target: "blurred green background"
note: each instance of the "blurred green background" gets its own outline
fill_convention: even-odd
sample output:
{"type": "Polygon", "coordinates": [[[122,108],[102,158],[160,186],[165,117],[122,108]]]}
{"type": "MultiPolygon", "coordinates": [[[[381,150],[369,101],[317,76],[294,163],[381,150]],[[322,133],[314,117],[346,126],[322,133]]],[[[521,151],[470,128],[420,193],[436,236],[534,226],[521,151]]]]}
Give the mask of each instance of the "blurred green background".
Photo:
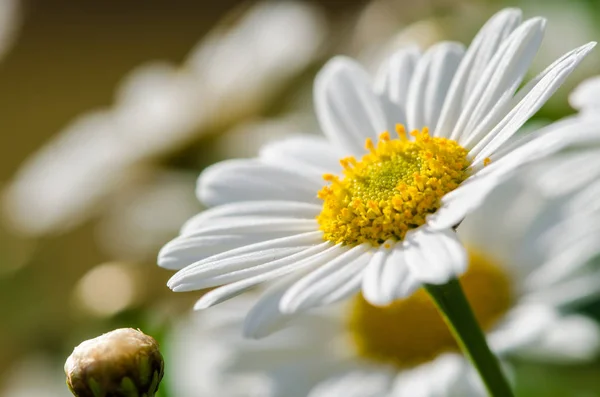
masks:
{"type": "MultiPolygon", "coordinates": [[[[572,47],[600,38],[600,1],[532,1],[434,0],[419,2],[404,0],[316,0],[311,2],[321,31],[304,62],[286,76],[273,82],[267,97],[249,95],[241,105],[207,94],[197,101],[198,113],[210,103],[210,120],[193,121],[179,145],[165,145],[120,168],[107,168],[105,173],[123,173],[111,188],[84,205],[73,219],[66,216],[45,229],[33,226],[39,213],[33,210],[26,219],[5,196],[0,231],[0,397],[15,397],[21,383],[39,383],[48,396],[68,396],[62,372],[62,363],[77,343],[117,327],[137,327],[161,340],[173,320],[189,311],[198,294],[173,294],[164,286],[171,273],[157,267],[154,260],[160,245],[176,235],[179,224],[202,207],[193,198],[194,178],[203,167],[225,157],[251,155],[253,150],[243,144],[259,142],[266,137],[251,135],[275,119],[273,136],[277,136],[290,119],[309,130],[316,127],[311,115],[310,87],[313,75],[329,56],[340,53],[350,54],[366,62],[375,61],[385,40],[395,36],[394,46],[413,39],[425,45],[440,39],[457,39],[468,43],[475,31],[493,12],[507,5],[523,7],[526,16],[541,15],[549,18],[548,33],[533,70],[537,72],[572,47]]],[[[0,67],[0,181],[7,196],[20,176],[19,170],[43,148],[53,143],[74,118],[87,112],[112,106],[124,77],[146,62],[162,61],[184,74],[189,51],[209,33],[234,28],[253,3],[234,0],[194,1],[140,0],[25,0],[7,14],[13,26],[0,67]]],[[[600,365],[581,368],[541,367],[523,363],[517,366],[521,396],[600,396],[600,365]]],[[[595,51],[535,119],[540,122],[552,121],[572,112],[567,103],[567,94],[579,81],[600,71],[600,54],[595,51]]],[[[84,191],[103,181],[102,166],[97,174],[90,173],[88,183],[67,192],[67,207],[85,201],[84,191]]],[[[28,199],[34,205],[47,200],[46,190],[32,191],[28,199]]],[[[598,316],[597,303],[581,309],[598,316]]],[[[162,396],[168,393],[168,362],[166,383],[162,396]]],[[[74,161],[70,164],[75,171],[80,165],[74,161]]]]}

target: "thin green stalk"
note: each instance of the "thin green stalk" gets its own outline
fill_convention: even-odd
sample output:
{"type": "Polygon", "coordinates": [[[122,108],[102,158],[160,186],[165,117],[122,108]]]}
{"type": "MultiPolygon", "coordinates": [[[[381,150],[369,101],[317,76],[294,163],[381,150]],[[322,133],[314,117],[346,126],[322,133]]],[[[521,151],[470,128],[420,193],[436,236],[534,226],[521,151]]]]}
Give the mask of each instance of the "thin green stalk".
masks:
{"type": "Polygon", "coordinates": [[[425,288],[437,306],[449,328],[463,351],[478,371],[491,397],[513,397],[514,395],[500,367],[498,360],[490,350],[488,346],[484,335],[472,311],[471,307],[464,294],[460,283],[456,278],[443,285],[426,285],[425,288]]]}

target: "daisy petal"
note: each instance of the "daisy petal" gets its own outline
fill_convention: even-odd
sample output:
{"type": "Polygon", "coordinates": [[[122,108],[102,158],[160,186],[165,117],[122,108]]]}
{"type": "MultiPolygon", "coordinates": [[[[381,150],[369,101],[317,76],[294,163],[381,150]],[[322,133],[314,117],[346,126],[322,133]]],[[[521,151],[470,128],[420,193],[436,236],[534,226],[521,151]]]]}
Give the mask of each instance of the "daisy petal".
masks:
{"type": "MultiPolygon", "coordinates": [[[[600,175],[600,156],[598,156],[596,147],[569,152],[561,153],[546,159],[542,162],[529,168],[527,175],[535,186],[546,197],[565,199],[565,195],[569,197],[568,200],[574,204],[573,210],[577,213],[577,208],[584,208],[575,204],[580,199],[580,195],[586,196],[586,190],[593,188],[595,182],[599,187],[600,175]]],[[[592,204],[595,202],[591,201],[585,204],[586,209],[588,204],[592,204]]]]}
{"type": "Polygon", "coordinates": [[[343,153],[338,153],[337,149],[323,137],[306,135],[299,137],[295,137],[267,144],[261,148],[259,156],[260,160],[276,167],[282,167],[293,171],[301,168],[304,172],[316,173],[319,178],[325,173],[329,173],[340,169],[339,159],[343,157],[343,153]]]}
{"type": "Polygon", "coordinates": [[[574,273],[582,267],[588,264],[593,258],[597,257],[599,252],[598,243],[600,239],[600,233],[596,232],[585,235],[580,239],[577,239],[570,244],[565,244],[562,250],[554,249],[549,253],[547,262],[539,265],[528,277],[526,281],[527,285],[534,289],[538,289],[544,286],[548,286],[559,282],[569,275],[574,273]]]}
{"type": "Polygon", "coordinates": [[[297,235],[317,230],[316,220],[307,219],[263,218],[243,217],[241,218],[230,218],[218,219],[207,222],[188,234],[177,237],[163,247],[159,253],[158,260],[161,266],[169,268],[176,268],[211,256],[225,249],[232,249],[265,241],[297,235]]]}
{"type": "Polygon", "coordinates": [[[314,219],[321,211],[322,207],[316,204],[290,201],[251,201],[249,202],[238,202],[222,205],[208,209],[189,219],[183,226],[181,230],[181,235],[188,235],[204,226],[207,221],[213,221],[214,219],[248,217],[254,217],[277,218],[286,217],[302,219],[314,219]]]}
{"type": "Polygon", "coordinates": [[[470,97],[475,86],[479,81],[484,70],[502,42],[519,24],[521,20],[521,11],[517,9],[505,9],[493,16],[482,28],[469,47],[462,60],[448,90],[434,134],[436,136],[448,137],[453,130],[460,115],[462,107],[466,104],[466,100],[470,97]]]}
{"type": "Polygon", "coordinates": [[[253,160],[228,160],[211,166],[204,170],[199,178],[197,186],[197,195],[200,201],[209,207],[234,202],[247,201],[270,200],[300,201],[319,204],[316,193],[322,186],[322,179],[312,175],[307,175],[282,169],[253,160]]]}
{"type": "Polygon", "coordinates": [[[244,273],[252,273],[252,270],[257,268],[270,267],[271,264],[277,265],[281,263],[285,264],[298,258],[303,256],[306,247],[293,247],[289,248],[278,248],[245,254],[234,257],[207,263],[200,266],[194,264],[176,273],[171,278],[167,284],[172,290],[178,292],[198,290],[223,284],[219,280],[226,280],[237,281],[236,276],[239,272],[244,273]]]}
{"type": "Polygon", "coordinates": [[[372,88],[370,78],[362,67],[349,58],[337,57],[327,63],[317,76],[315,82],[314,94],[315,108],[323,132],[335,145],[339,145],[352,154],[363,154],[365,139],[369,137],[376,141],[379,134],[388,128],[388,123],[380,101],[372,88]]]}
{"type": "Polygon", "coordinates": [[[552,305],[563,308],[572,308],[593,302],[600,296],[600,273],[593,271],[581,271],[581,275],[568,277],[568,278],[550,286],[543,286],[534,291],[527,294],[522,299],[527,302],[542,304],[552,305]]]}
{"type": "Polygon", "coordinates": [[[450,42],[442,42],[431,47],[418,62],[408,90],[406,109],[408,130],[420,129],[426,126],[433,130],[435,129],[447,91],[464,53],[464,48],[461,44],[450,42]]]}
{"type": "Polygon", "coordinates": [[[464,147],[470,150],[477,142],[477,136],[472,136],[473,130],[485,120],[492,120],[503,114],[506,106],[519,86],[528,68],[542,41],[545,24],[545,20],[541,18],[533,18],[526,21],[520,26],[503,42],[485,70],[463,109],[458,121],[452,133],[451,137],[459,142],[464,147]]]}
{"type": "Polygon", "coordinates": [[[371,259],[365,271],[362,288],[364,298],[370,303],[377,306],[385,306],[393,302],[394,300],[408,296],[418,288],[418,284],[411,274],[405,262],[401,243],[390,249],[381,246],[371,259]]]}
{"type": "Polygon", "coordinates": [[[598,92],[600,92],[600,76],[596,76],[587,79],[576,87],[569,96],[569,104],[575,109],[581,112],[588,112],[586,111],[596,112],[600,107],[600,102],[598,96],[598,92]]]}
{"type": "MultiPolygon", "coordinates": [[[[385,63],[376,78],[375,88],[376,92],[385,97],[391,102],[396,105],[401,109],[406,109],[408,91],[415,67],[421,54],[419,48],[415,46],[411,46],[400,50],[390,57],[389,61],[385,63]]],[[[399,120],[396,122],[404,122],[404,120],[399,120]]]]}
{"type": "Polygon", "coordinates": [[[520,349],[529,344],[534,342],[543,334],[544,330],[551,326],[557,319],[558,313],[546,305],[520,305],[513,309],[505,316],[500,324],[488,334],[487,339],[491,349],[497,354],[502,355],[509,354],[520,349]]]}
{"type": "Polygon", "coordinates": [[[536,339],[525,346],[516,351],[516,355],[524,358],[528,360],[537,360],[544,363],[573,364],[593,361],[597,356],[600,351],[600,327],[596,321],[582,315],[557,316],[551,326],[545,327],[536,339]]]}
{"type": "Polygon", "coordinates": [[[364,268],[368,261],[370,254],[366,253],[358,258],[346,264],[345,268],[334,272],[311,285],[307,286],[303,291],[296,296],[286,294],[285,299],[291,299],[282,302],[282,305],[286,305],[286,313],[305,311],[309,309],[337,302],[340,300],[356,295],[360,290],[364,268]]]}
{"type": "Polygon", "coordinates": [[[207,222],[185,236],[187,238],[191,238],[203,236],[212,236],[236,234],[274,233],[281,233],[282,235],[293,234],[318,230],[318,225],[315,219],[279,218],[251,217],[232,217],[224,219],[214,219],[210,222],[207,222]]]}
{"type": "Polygon", "coordinates": [[[388,120],[391,123],[400,123],[406,125],[406,102],[409,85],[417,62],[420,56],[420,50],[415,46],[411,46],[400,50],[390,57],[389,61],[383,63],[375,78],[375,91],[380,99],[388,120]]]}
{"type": "Polygon", "coordinates": [[[438,284],[443,284],[452,278],[460,275],[466,270],[467,262],[467,256],[466,251],[454,231],[450,230],[430,231],[432,230],[419,230],[406,238],[406,244],[404,247],[404,252],[406,263],[411,272],[412,276],[421,283],[438,284]]]}
{"type": "MultiPolygon", "coordinates": [[[[281,329],[292,317],[284,314],[279,310],[279,303],[286,290],[301,277],[301,274],[294,273],[277,281],[264,292],[256,303],[248,312],[245,318],[243,326],[243,336],[247,338],[256,339],[264,338],[281,329]]],[[[206,306],[206,303],[201,306],[206,306]]]]}
{"type": "Polygon", "coordinates": [[[491,164],[477,172],[476,176],[491,175],[505,175],[522,165],[547,156],[570,146],[590,146],[600,144],[600,134],[598,134],[598,121],[592,118],[571,117],[561,120],[541,129],[529,134],[502,148],[496,153],[491,156],[491,164]]]}
{"type": "Polygon", "coordinates": [[[483,396],[487,395],[484,385],[475,370],[463,356],[457,354],[447,353],[439,356],[434,360],[419,366],[402,371],[397,378],[391,395],[392,396],[430,397],[447,396],[483,396]],[[435,378],[435,382],[430,381],[435,378]]]}
{"type": "Polygon", "coordinates": [[[257,234],[248,235],[233,235],[205,236],[193,238],[185,238],[179,237],[166,244],[160,251],[158,257],[158,263],[161,267],[173,270],[178,270],[195,262],[200,261],[220,253],[242,247],[258,243],[267,240],[271,240],[284,235],[270,233],[262,234],[257,234]]]}
{"type": "Polygon", "coordinates": [[[384,369],[376,369],[364,366],[365,368],[357,369],[353,369],[331,377],[315,386],[307,397],[328,397],[333,396],[356,397],[378,397],[386,395],[390,386],[393,377],[392,372],[384,369]]]}
{"type": "Polygon", "coordinates": [[[323,264],[341,254],[339,247],[335,246],[323,250],[309,257],[302,259],[298,262],[294,261],[278,268],[250,277],[226,285],[215,289],[205,294],[195,305],[196,310],[204,309],[229,299],[242,293],[259,284],[284,276],[292,271],[296,272],[314,268],[323,264]]]}
{"type": "Polygon", "coordinates": [[[281,300],[280,310],[284,313],[290,314],[315,305],[326,295],[345,283],[364,267],[368,259],[364,254],[370,246],[369,244],[363,244],[347,250],[341,255],[301,279],[292,286],[288,290],[281,300]]]}
{"type": "Polygon", "coordinates": [[[327,242],[311,247],[302,247],[262,251],[258,253],[247,254],[210,263],[203,266],[195,266],[193,271],[188,271],[180,275],[178,279],[174,282],[169,281],[169,284],[174,290],[181,291],[184,286],[193,286],[193,290],[208,288],[238,281],[263,274],[298,263],[321,253],[332,245],[327,242]]]}
{"type": "Polygon", "coordinates": [[[289,236],[280,236],[274,239],[272,233],[260,234],[252,234],[245,236],[205,236],[201,238],[190,239],[186,237],[179,237],[171,241],[160,250],[158,257],[158,262],[161,267],[172,269],[181,269],[187,266],[188,271],[192,270],[194,266],[201,266],[207,263],[237,256],[244,254],[277,248],[286,248],[318,244],[322,242],[322,235],[320,231],[297,234],[289,236]]]}
{"type": "Polygon", "coordinates": [[[514,100],[519,102],[492,131],[480,139],[470,152],[470,155],[475,157],[472,163],[479,164],[485,158],[490,156],[502,145],[532,116],[537,112],[562,84],[575,68],[597,43],[589,43],[568,53],[549,67],[539,76],[534,79],[534,84],[528,84],[515,96],[514,100]]]}

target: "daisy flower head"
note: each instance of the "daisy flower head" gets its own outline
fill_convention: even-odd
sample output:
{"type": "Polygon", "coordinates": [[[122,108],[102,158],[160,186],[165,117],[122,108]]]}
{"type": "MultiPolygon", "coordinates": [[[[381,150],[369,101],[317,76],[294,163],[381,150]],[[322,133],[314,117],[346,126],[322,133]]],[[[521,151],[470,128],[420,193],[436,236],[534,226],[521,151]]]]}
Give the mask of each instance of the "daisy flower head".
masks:
{"type": "Polygon", "coordinates": [[[380,306],[409,295],[425,284],[443,284],[466,272],[468,255],[453,229],[482,202],[489,191],[512,170],[526,162],[564,148],[569,122],[532,134],[523,141],[510,139],[552,94],[596,43],[589,43],[564,55],[533,79],[522,85],[522,80],[542,40],[545,22],[541,17],[522,21],[520,10],[506,9],[491,17],[466,50],[460,43],[442,42],[421,53],[417,48],[407,48],[392,55],[373,79],[355,62],[342,56],[332,59],[317,76],[314,89],[316,113],[325,137],[299,137],[265,146],[256,159],[223,161],[208,168],[198,177],[197,194],[200,200],[211,208],[186,222],[179,236],[162,248],[158,260],[160,266],[178,271],[167,284],[175,291],[188,291],[220,286],[202,297],[195,308],[203,308],[219,303],[264,282],[279,280],[276,290],[262,299],[247,321],[256,322],[273,310],[285,315],[351,297],[361,289],[367,301],[380,306]]]}
{"type": "MultiPolygon", "coordinates": [[[[424,290],[420,289],[407,298],[402,298],[385,307],[371,305],[359,292],[349,300],[317,309],[305,315],[292,318],[294,326],[280,329],[268,338],[257,340],[242,339],[239,332],[247,312],[256,313],[253,294],[246,294],[223,304],[213,310],[198,313],[192,322],[184,322],[170,338],[171,356],[179,396],[244,395],[250,390],[261,396],[278,397],[372,396],[383,397],[408,396],[438,396],[482,397],[489,395],[467,359],[463,356],[438,311],[424,290]]],[[[592,362],[600,351],[600,326],[590,318],[570,311],[575,305],[600,294],[600,272],[593,260],[600,252],[597,242],[600,235],[600,207],[591,205],[597,191],[600,162],[588,168],[589,179],[579,178],[560,193],[550,185],[559,179],[565,182],[598,152],[596,148],[590,151],[566,152],[526,168],[495,188],[488,199],[456,229],[466,246],[470,262],[468,270],[460,277],[466,295],[493,351],[510,367],[513,359],[565,365],[592,362]]],[[[271,322],[269,331],[246,324],[246,332],[256,337],[279,328],[279,320],[271,322]]],[[[517,372],[513,377],[518,387],[520,377],[517,372]]],[[[266,293],[272,296],[278,290],[274,288],[266,293]]]]}

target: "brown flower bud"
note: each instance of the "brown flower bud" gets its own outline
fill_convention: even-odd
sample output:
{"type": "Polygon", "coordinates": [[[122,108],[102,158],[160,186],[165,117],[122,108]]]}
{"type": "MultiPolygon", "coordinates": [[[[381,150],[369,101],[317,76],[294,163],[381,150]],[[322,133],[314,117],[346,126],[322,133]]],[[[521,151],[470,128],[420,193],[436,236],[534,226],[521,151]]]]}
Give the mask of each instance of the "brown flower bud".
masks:
{"type": "Polygon", "coordinates": [[[67,378],[67,384],[72,393],[78,397],[154,397],[163,376],[164,364],[158,344],[154,339],[138,330],[125,328],[115,330],[90,340],[85,341],[75,348],[65,364],[65,371],[67,378]]]}

